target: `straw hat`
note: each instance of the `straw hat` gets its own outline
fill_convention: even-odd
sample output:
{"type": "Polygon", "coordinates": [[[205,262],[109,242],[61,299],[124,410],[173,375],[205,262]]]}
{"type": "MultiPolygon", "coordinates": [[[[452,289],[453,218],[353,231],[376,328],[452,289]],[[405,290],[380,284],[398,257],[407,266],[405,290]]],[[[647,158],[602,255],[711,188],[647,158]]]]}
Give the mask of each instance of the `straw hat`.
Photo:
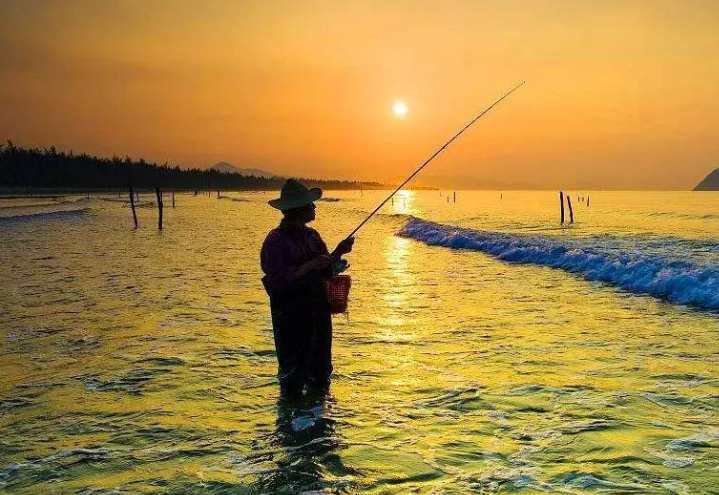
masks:
{"type": "Polygon", "coordinates": [[[308,188],[296,180],[292,179],[288,179],[282,188],[280,198],[275,199],[268,201],[269,205],[279,210],[286,210],[301,207],[314,202],[321,198],[323,191],[319,188],[308,188]]]}

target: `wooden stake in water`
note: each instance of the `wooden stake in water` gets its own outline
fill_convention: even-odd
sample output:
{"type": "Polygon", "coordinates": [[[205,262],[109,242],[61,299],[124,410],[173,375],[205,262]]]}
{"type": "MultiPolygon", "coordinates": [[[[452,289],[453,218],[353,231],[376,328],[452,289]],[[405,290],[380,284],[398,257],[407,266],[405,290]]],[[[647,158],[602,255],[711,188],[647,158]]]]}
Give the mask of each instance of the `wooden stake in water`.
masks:
{"type": "Polygon", "coordinates": [[[567,197],[567,201],[569,210],[570,219],[570,223],[574,224],[574,220],[572,204],[570,195],[568,193],[567,197]]]}
{"type": "Polygon", "coordinates": [[[175,207],[175,192],[173,189],[172,194],[172,206],[174,210],[175,207]]]}
{"type": "Polygon", "coordinates": [[[560,224],[564,224],[565,218],[564,196],[564,195],[562,191],[559,192],[560,202],[560,224]]]}
{"type": "Polygon", "coordinates": [[[163,206],[162,194],[160,188],[156,186],[155,190],[156,192],[158,211],[158,229],[161,231],[163,228],[163,206]]]}
{"type": "Polygon", "coordinates": [[[136,213],[135,204],[135,199],[132,186],[130,186],[129,189],[129,196],[131,207],[134,223],[135,229],[139,228],[138,227],[138,221],[136,213]]]}

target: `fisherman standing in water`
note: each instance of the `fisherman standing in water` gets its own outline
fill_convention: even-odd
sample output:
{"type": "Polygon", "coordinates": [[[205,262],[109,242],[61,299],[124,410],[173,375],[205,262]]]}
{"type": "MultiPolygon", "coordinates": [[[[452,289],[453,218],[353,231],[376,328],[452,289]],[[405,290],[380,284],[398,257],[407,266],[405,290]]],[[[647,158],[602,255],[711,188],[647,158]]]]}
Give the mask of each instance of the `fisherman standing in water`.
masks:
{"type": "Polygon", "coordinates": [[[354,241],[352,237],[343,240],[331,254],[318,232],[305,225],[315,219],[315,203],[322,195],[322,190],[318,188],[309,189],[296,180],[288,179],[282,189],[280,198],[269,201],[270,205],[283,213],[281,224],[267,235],[261,250],[261,266],[265,275],[262,280],[270,300],[275,345],[279,368],[278,374],[282,393],[295,397],[301,394],[305,386],[325,390],[329,385],[332,368],[331,358],[332,324],[330,309],[324,281],[333,276],[333,266],[340,261],[341,256],[351,252],[354,241]]]}

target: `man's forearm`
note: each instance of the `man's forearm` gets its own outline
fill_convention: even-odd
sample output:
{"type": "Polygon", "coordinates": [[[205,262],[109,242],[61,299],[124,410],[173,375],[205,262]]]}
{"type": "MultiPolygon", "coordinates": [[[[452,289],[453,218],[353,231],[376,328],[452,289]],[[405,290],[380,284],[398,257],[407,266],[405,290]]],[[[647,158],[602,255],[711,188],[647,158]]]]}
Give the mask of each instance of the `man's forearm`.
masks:
{"type": "Polygon", "coordinates": [[[301,279],[307,276],[312,270],[311,262],[306,262],[295,269],[292,277],[296,280],[301,279]]]}

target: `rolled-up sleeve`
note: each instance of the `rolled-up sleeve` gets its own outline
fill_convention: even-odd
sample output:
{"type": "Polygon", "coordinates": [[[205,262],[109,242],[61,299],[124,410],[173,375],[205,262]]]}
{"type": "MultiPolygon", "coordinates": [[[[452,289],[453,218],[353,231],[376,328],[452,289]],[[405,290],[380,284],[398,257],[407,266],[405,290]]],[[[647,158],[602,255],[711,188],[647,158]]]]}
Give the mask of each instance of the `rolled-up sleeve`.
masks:
{"type": "Polygon", "coordinates": [[[294,280],[295,267],[292,262],[280,234],[275,230],[268,235],[263,244],[261,251],[261,267],[265,275],[262,280],[265,287],[268,292],[281,291],[290,288],[294,280]]]}

